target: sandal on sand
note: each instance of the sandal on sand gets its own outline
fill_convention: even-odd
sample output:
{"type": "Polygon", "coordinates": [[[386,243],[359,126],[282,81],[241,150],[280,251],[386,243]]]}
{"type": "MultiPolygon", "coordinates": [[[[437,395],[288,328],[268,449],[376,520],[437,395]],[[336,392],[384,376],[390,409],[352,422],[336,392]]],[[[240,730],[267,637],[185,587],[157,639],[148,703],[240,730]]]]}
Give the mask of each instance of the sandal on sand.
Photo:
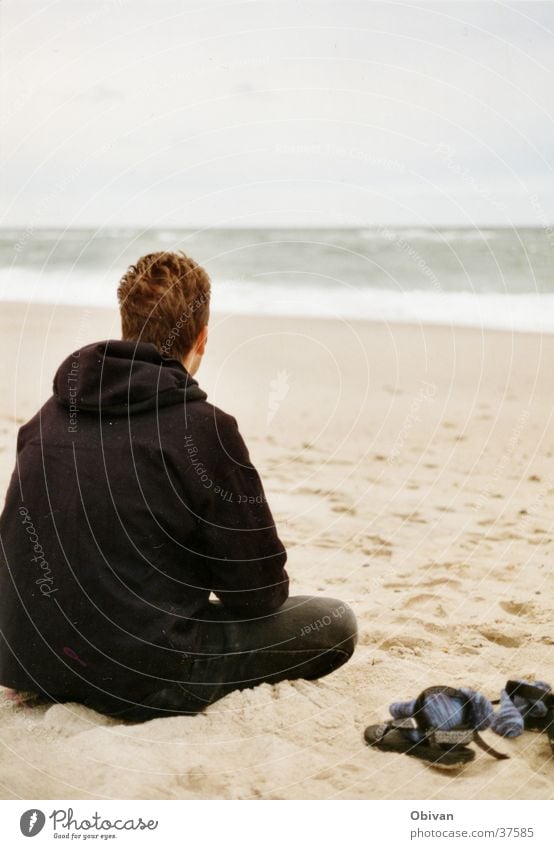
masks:
{"type": "Polygon", "coordinates": [[[535,730],[547,734],[552,751],[554,755],[554,696],[549,685],[540,681],[530,683],[520,680],[508,680],[499,700],[493,703],[501,705],[491,724],[491,729],[501,736],[510,737],[517,737],[525,730],[535,730]]]}
{"type": "Polygon", "coordinates": [[[445,769],[457,768],[473,760],[476,752],[467,746],[474,742],[489,754],[498,759],[505,759],[510,757],[493,749],[480,737],[478,731],[490,726],[493,714],[491,702],[480,694],[466,688],[458,689],[443,686],[426,688],[414,701],[391,704],[390,711],[393,719],[380,724],[367,727],[363,736],[367,744],[383,751],[403,753],[424,760],[433,765],[445,769]]]}

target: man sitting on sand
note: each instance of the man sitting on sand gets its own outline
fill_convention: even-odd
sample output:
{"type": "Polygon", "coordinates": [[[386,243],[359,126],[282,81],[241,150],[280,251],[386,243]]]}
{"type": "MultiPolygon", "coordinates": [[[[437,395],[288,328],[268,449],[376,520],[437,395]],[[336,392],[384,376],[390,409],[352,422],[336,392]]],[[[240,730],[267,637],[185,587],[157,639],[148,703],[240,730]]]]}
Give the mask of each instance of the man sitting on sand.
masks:
{"type": "Polygon", "coordinates": [[[348,605],[333,599],[304,596],[289,597],[286,552],[278,536],[258,473],[253,467],[235,419],[211,404],[194,378],[206,349],[211,285],[206,271],[183,254],[157,253],[143,257],[124,274],[118,290],[123,338],[88,345],[68,356],[54,376],[53,396],[19,432],[16,463],[0,522],[0,684],[18,691],[30,691],[57,702],[77,701],[107,714],[139,722],[157,716],[196,713],[231,691],[288,679],[317,679],[337,669],[351,657],[356,643],[356,620],[348,605]]]}

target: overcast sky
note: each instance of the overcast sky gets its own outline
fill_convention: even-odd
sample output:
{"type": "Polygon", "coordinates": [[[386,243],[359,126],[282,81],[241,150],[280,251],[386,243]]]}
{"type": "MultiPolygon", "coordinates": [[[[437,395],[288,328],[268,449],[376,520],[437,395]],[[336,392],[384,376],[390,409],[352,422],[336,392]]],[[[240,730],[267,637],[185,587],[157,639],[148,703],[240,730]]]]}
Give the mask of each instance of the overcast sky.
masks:
{"type": "Polygon", "coordinates": [[[407,225],[550,224],[554,219],[554,3],[439,2],[435,3],[375,3],[364,0],[257,0],[242,2],[155,0],[1,0],[0,10],[2,78],[1,139],[1,226],[153,226],[354,225],[403,224],[407,225]]]}

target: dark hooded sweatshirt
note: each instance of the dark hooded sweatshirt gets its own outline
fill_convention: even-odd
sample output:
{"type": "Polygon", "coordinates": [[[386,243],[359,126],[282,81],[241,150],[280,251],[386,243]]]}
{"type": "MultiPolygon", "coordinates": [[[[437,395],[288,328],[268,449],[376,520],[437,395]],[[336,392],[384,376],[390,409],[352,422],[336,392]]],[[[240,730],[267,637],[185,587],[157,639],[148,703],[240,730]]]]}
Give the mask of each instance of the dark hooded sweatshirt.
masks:
{"type": "Polygon", "coordinates": [[[0,684],[22,690],[41,690],[57,700],[76,700],[95,705],[106,694],[122,698],[155,692],[163,681],[187,680],[184,665],[202,651],[202,618],[211,592],[240,617],[262,617],[278,608],[288,596],[285,550],[277,535],[261,483],[233,417],[207,402],[205,393],[177,360],[162,357],[153,344],[110,341],[86,346],[65,359],[55,375],[53,396],[19,432],[16,464],[0,520],[0,684]]]}

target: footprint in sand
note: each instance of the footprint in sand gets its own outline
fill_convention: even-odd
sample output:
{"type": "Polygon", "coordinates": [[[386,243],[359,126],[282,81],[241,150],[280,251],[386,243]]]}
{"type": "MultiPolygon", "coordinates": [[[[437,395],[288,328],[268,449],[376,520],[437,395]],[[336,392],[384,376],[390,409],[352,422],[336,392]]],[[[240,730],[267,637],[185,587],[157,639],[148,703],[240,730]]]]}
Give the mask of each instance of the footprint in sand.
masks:
{"type": "Polygon", "coordinates": [[[430,641],[418,636],[413,636],[405,634],[401,634],[384,640],[378,644],[378,648],[383,650],[397,648],[412,649],[429,648],[432,644],[430,641]]]}
{"type": "Polygon", "coordinates": [[[528,636],[520,632],[512,631],[510,634],[497,628],[490,627],[488,628],[480,629],[479,633],[488,641],[507,648],[513,648],[520,647],[525,644],[528,636]]]}
{"type": "Polygon", "coordinates": [[[410,513],[393,513],[392,515],[396,517],[412,523],[428,524],[428,520],[424,519],[417,511],[410,513]]]}
{"type": "Polygon", "coordinates": [[[549,545],[552,541],[550,537],[540,537],[542,538],[534,539],[528,539],[527,542],[528,544],[536,546],[543,545],[549,545]]]}
{"type": "Polygon", "coordinates": [[[509,601],[505,602],[500,602],[500,607],[506,612],[515,616],[524,616],[533,613],[533,605],[527,602],[522,602],[509,601]]]}
{"type": "Polygon", "coordinates": [[[448,578],[438,577],[437,578],[428,580],[426,581],[420,582],[420,586],[424,587],[445,586],[449,586],[456,589],[462,586],[461,582],[457,580],[448,578]]]}
{"type": "Polygon", "coordinates": [[[412,523],[423,524],[427,524],[428,520],[424,519],[417,511],[407,517],[407,521],[411,522],[412,523]]]}
{"type": "Polygon", "coordinates": [[[403,605],[404,609],[420,609],[423,614],[437,616],[442,618],[446,618],[447,614],[444,608],[439,602],[439,596],[426,593],[421,593],[407,600],[403,605]]]}
{"type": "Polygon", "coordinates": [[[451,625],[442,625],[429,621],[425,621],[420,623],[425,630],[432,634],[438,635],[442,635],[446,633],[451,633],[451,625]]]}
{"type": "MultiPolygon", "coordinates": [[[[467,655],[480,655],[482,650],[471,646],[461,645],[455,647],[456,654],[467,655]]],[[[483,418],[491,418],[490,416],[482,417],[483,418]]]]}
{"type": "Polygon", "coordinates": [[[364,555],[377,558],[382,557],[390,558],[393,553],[391,549],[383,548],[378,548],[372,549],[364,547],[362,550],[364,555]]]}
{"type": "Polygon", "coordinates": [[[551,620],[551,616],[550,611],[539,606],[531,601],[520,601],[509,600],[500,602],[499,606],[508,614],[516,617],[526,619],[536,624],[548,624],[551,620]]]}
{"type": "Polygon", "coordinates": [[[357,511],[352,507],[342,504],[337,504],[331,508],[332,511],[338,513],[347,513],[351,515],[357,515],[357,511]]]}
{"type": "Polygon", "coordinates": [[[362,552],[367,555],[377,557],[392,557],[393,549],[392,543],[378,535],[368,535],[365,539],[365,544],[362,548],[362,552]]]}
{"type": "Polygon", "coordinates": [[[436,602],[437,596],[432,594],[426,593],[421,593],[407,600],[404,606],[408,608],[415,607],[422,605],[427,607],[431,602],[436,602]]]}

